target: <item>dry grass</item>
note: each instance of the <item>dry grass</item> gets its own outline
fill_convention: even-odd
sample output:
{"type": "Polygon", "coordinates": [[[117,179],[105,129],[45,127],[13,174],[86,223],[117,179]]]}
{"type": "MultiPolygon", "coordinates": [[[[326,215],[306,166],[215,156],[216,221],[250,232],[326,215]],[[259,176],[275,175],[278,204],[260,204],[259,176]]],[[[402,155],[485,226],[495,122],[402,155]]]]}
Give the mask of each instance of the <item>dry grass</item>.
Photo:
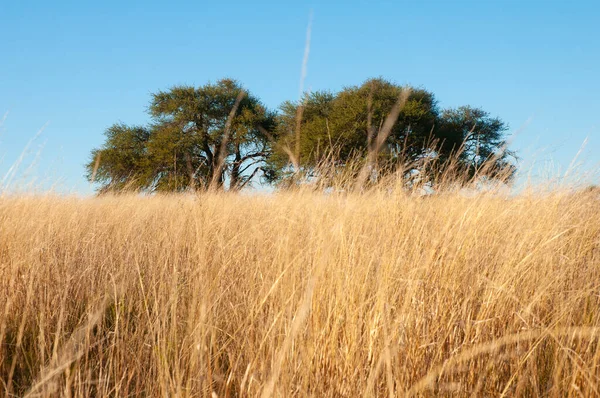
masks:
{"type": "Polygon", "coordinates": [[[396,396],[409,395],[498,396],[587,396],[600,394],[600,201],[588,193],[557,192],[508,198],[489,194],[470,197],[451,194],[422,198],[379,192],[330,196],[299,192],[260,196],[208,194],[202,196],[106,197],[83,199],[47,196],[0,197],[0,390],[3,395],[54,396],[396,396]]]}

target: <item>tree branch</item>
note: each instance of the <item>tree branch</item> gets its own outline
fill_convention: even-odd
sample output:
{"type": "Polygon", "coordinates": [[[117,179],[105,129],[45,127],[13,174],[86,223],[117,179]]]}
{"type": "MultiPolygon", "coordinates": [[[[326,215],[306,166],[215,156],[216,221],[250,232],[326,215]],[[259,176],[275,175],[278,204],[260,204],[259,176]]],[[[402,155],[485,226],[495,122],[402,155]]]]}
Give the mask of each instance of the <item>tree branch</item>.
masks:
{"type": "Polygon", "coordinates": [[[257,160],[255,161],[250,163],[242,169],[239,172],[240,175],[244,173],[247,169],[256,164],[260,163],[263,160],[257,160]]]}
{"type": "Polygon", "coordinates": [[[257,157],[266,156],[268,152],[264,151],[260,151],[262,152],[257,152],[245,155],[239,161],[240,164],[247,160],[252,159],[257,157]]]}
{"type": "Polygon", "coordinates": [[[252,179],[256,174],[259,171],[263,171],[263,168],[261,167],[257,167],[252,173],[239,187],[240,190],[244,188],[252,179]]]}

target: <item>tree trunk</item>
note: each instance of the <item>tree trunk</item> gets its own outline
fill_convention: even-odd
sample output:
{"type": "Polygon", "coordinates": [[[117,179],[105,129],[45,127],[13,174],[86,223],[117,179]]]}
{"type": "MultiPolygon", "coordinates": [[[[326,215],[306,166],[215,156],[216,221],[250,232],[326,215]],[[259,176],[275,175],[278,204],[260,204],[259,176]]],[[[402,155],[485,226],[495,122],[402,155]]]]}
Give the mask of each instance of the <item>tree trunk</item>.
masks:
{"type": "Polygon", "coordinates": [[[240,169],[242,161],[242,158],[239,146],[240,145],[236,146],[235,159],[232,165],[230,189],[233,190],[238,190],[240,187],[240,169]]]}
{"type": "Polygon", "coordinates": [[[186,167],[187,167],[188,177],[189,178],[188,187],[190,190],[195,191],[196,189],[196,183],[194,175],[194,172],[191,160],[191,157],[189,153],[185,153],[186,167]]]}

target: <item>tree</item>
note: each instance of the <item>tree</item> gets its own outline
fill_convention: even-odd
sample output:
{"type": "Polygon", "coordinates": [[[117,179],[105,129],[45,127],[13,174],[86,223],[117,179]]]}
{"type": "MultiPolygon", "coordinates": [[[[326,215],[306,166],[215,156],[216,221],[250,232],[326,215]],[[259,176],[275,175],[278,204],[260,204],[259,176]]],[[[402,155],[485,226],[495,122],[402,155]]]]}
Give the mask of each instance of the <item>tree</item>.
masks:
{"type": "Polygon", "coordinates": [[[135,185],[147,185],[151,178],[149,174],[149,165],[147,153],[147,146],[152,132],[147,128],[140,126],[128,126],[119,122],[110,127],[105,131],[106,141],[102,148],[92,150],[91,159],[87,166],[87,176],[90,181],[98,181],[105,184],[101,187],[101,192],[108,189],[123,190],[135,180],[135,185]]]}
{"type": "Polygon", "coordinates": [[[498,118],[490,117],[489,113],[481,109],[467,106],[443,110],[439,118],[439,135],[445,142],[453,142],[451,151],[457,154],[460,167],[465,171],[467,176],[472,177],[477,173],[482,173],[488,177],[495,177],[500,175],[504,178],[513,176],[516,170],[514,165],[509,161],[509,157],[516,158],[516,154],[508,149],[504,134],[508,128],[506,124],[498,118]]]}
{"type": "Polygon", "coordinates": [[[102,190],[120,190],[126,187],[138,190],[157,191],[178,191],[189,189],[223,188],[228,181],[229,188],[235,190],[243,188],[261,170],[260,166],[270,151],[271,133],[275,124],[275,114],[265,108],[257,98],[245,91],[236,80],[224,79],[214,84],[208,84],[201,87],[179,86],[153,94],[149,110],[153,122],[147,127],[130,127],[123,124],[115,124],[105,131],[106,141],[102,147],[94,150],[87,166],[88,179],[99,182],[102,190]]]}
{"type": "Polygon", "coordinates": [[[380,176],[424,159],[432,158],[444,163],[455,155],[463,168],[470,171],[479,170],[484,162],[495,156],[496,170],[509,164],[506,158],[510,153],[502,151],[505,144],[503,136],[507,126],[498,119],[492,118],[484,111],[469,107],[440,111],[433,94],[423,89],[400,86],[381,78],[367,80],[364,84],[345,88],[338,93],[318,92],[308,94],[299,102],[286,102],[281,106],[278,126],[279,142],[268,161],[267,176],[271,181],[280,181],[300,171],[313,176],[320,163],[335,156],[333,164],[344,169],[350,162],[362,159],[371,178],[380,176]],[[293,152],[298,164],[293,167],[289,154],[293,152]]]}

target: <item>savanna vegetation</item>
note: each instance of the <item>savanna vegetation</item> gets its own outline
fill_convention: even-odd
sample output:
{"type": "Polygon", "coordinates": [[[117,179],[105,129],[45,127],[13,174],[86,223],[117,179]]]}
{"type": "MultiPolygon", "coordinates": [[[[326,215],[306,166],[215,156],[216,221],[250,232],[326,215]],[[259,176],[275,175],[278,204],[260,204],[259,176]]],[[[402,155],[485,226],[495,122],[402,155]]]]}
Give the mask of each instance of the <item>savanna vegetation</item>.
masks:
{"type": "Polygon", "coordinates": [[[595,193],[559,191],[511,196],[490,192],[467,196],[456,191],[427,197],[410,195],[403,185],[359,192],[323,194],[301,189],[265,195],[236,195],[219,191],[181,195],[107,195],[91,198],[2,196],[0,203],[0,390],[4,396],[196,396],[200,397],[281,396],[313,397],[403,396],[598,396],[600,373],[600,200],[595,193]]]}
{"type": "Polygon", "coordinates": [[[237,191],[254,181],[285,186],[319,178],[324,184],[330,184],[332,175],[344,175],[339,181],[349,182],[360,175],[360,186],[371,184],[390,174],[412,181],[417,171],[420,180],[437,177],[425,173],[424,168],[447,174],[449,168],[466,183],[476,177],[508,180],[515,170],[514,153],[507,148],[505,137],[506,124],[481,109],[468,106],[451,109],[440,109],[433,93],[423,89],[398,85],[381,78],[368,80],[359,86],[347,87],[337,93],[326,91],[307,93],[301,101],[285,101],[277,112],[269,110],[237,81],[225,79],[199,87],[179,86],[153,94],[149,108],[152,121],[148,126],[130,126],[120,123],[107,128],[105,144],[92,152],[87,168],[88,179],[99,184],[99,192],[131,190],[150,192],[173,192],[191,190],[226,189],[237,191]]]}
{"type": "Polygon", "coordinates": [[[226,79],[199,87],[176,87],[153,95],[149,108],[151,122],[145,126],[114,125],[107,129],[105,144],[92,152],[86,174],[102,195],[87,198],[0,194],[0,391],[4,396],[129,397],[163,396],[206,397],[584,396],[600,396],[600,201],[597,190],[526,190],[518,194],[507,189],[515,173],[514,155],[506,146],[506,124],[474,106],[440,109],[432,93],[376,79],[335,92],[315,92],[272,111],[236,81],[226,79]],[[281,188],[270,194],[241,190],[260,180],[281,188]]]}

